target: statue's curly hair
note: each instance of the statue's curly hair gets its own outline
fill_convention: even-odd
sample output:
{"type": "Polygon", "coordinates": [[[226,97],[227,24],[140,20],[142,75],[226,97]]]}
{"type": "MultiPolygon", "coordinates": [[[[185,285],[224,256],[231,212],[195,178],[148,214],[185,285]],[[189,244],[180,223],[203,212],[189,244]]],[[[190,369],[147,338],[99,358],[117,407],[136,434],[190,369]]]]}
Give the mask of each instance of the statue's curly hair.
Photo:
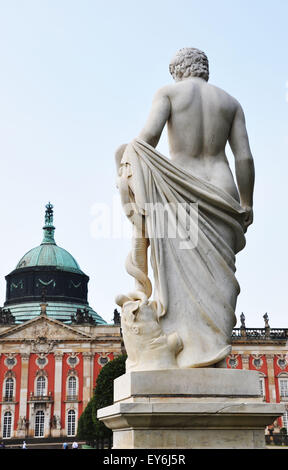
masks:
{"type": "Polygon", "coordinates": [[[200,77],[208,81],[209,77],[209,66],[208,59],[205,53],[199,49],[193,48],[181,48],[175,55],[171,61],[169,65],[169,70],[175,81],[179,81],[192,76],[196,77],[200,77]]]}

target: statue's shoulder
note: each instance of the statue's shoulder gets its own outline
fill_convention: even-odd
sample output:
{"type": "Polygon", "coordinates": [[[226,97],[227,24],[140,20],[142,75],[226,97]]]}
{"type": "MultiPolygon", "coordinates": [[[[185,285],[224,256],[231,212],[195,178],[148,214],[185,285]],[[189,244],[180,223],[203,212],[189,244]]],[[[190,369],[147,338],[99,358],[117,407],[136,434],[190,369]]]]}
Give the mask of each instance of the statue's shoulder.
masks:
{"type": "Polygon", "coordinates": [[[221,96],[222,99],[226,101],[237,110],[239,108],[241,108],[241,106],[238,100],[233,96],[223,89],[217,86],[210,83],[207,83],[208,86],[214,90],[217,94],[221,96]]]}
{"type": "Polygon", "coordinates": [[[175,84],[166,84],[161,87],[155,92],[154,97],[169,96],[170,96],[173,91],[175,84]]]}

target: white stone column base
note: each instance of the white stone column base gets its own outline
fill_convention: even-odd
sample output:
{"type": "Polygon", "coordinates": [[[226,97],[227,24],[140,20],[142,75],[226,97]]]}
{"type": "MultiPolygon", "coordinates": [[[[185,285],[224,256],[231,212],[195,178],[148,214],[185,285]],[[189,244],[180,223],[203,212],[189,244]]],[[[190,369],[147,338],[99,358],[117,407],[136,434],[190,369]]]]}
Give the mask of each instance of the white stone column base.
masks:
{"type": "Polygon", "coordinates": [[[264,429],[284,412],[284,406],[280,404],[268,404],[263,402],[260,394],[258,372],[226,369],[207,368],[203,369],[186,369],[181,370],[133,372],[122,376],[115,380],[114,385],[115,404],[98,411],[98,417],[105,425],[113,430],[113,449],[200,449],[204,448],[217,449],[241,449],[245,448],[260,449],[265,447],[264,429]]]}

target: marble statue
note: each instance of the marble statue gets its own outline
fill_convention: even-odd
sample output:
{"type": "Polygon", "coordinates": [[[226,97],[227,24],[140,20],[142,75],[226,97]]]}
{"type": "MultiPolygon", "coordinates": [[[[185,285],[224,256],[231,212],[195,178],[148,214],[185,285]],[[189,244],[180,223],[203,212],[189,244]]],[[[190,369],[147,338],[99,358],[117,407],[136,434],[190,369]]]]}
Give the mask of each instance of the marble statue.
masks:
{"type": "Polygon", "coordinates": [[[135,288],[129,293],[117,296],[116,303],[122,307],[121,322],[124,341],[128,355],[126,371],[206,367],[222,367],[225,358],[231,350],[231,333],[236,323],[235,308],[240,288],[235,275],[235,255],[245,247],[245,233],[253,220],[254,165],[246,129],[244,113],[238,101],[220,88],[208,83],[209,67],[206,54],[196,48],[184,48],[179,51],[171,61],[169,69],[175,83],[160,88],[155,95],[149,117],[140,135],[128,144],[121,145],[116,151],[117,183],[125,213],[133,225],[132,248],[127,258],[126,269],[135,280],[135,288]],[[170,158],[165,157],[155,149],[167,123],[170,158]],[[235,183],[225,152],[228,142],[235,157],[235,183]],[[150,255],[153,278],[153,288],[148,272],[148,251],[150,255]]]}

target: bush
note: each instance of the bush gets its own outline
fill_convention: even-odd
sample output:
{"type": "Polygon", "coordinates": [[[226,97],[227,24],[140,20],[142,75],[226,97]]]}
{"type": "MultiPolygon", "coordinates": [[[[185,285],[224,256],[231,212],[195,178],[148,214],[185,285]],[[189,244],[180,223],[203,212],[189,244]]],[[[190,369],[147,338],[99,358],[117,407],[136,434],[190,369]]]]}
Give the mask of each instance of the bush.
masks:
{"type": "Polygon", "coordinates": [[[97,419],[97,413],[98,409],[108,406],[113,404],[113,383],[116,378],[126,373],[125,364],[127,357],[126,355],[121,355],[106,364],[99,373],[93,395],[79,419],[78,424],[77,438],[89,442],[99,439],[107,438],[111,438],[113,432],[105,426],[102,422],[97,419]]]}
{"type": "Polygon", "coordinates": [[[84,411],[81,415],[78,422],[77,437],[79,439],[84,440],[88,442],[94,440],[96,431],[95,428],[94,423],[92,419],[92,409],[94,397],[92,397],[92,398],[88,403],[84,411]]]}
{"type": "Polygon", "coordinates": [[[112,436],[112,431],[105,426],[102,422],[97,419],[97,413],[98,409],[108,406],[113,404],[113,383],[116,378],[124,374],[126,370],[125,368],[125,364],[127,357],[126,355],[122,355],[109,362],[103,367],[98,376],[96,386],[94,391],[94,395],[92,405],[92,418],[96,433],[96,438],[108,438],[112,436]]]}

